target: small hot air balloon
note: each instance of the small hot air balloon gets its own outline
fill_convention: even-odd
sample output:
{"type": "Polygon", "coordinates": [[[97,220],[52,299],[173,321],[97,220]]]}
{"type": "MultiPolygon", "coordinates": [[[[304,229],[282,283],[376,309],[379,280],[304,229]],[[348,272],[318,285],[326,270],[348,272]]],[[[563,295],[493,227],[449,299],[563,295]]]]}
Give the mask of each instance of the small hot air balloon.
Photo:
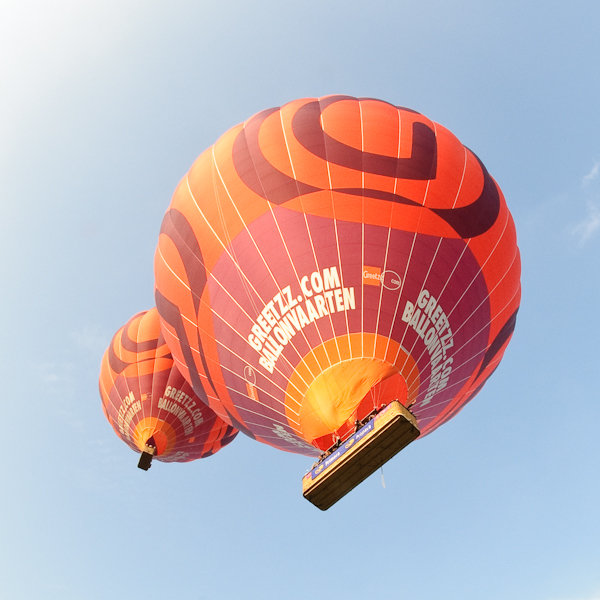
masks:
{"type": "Polygon", "coordinates": [[[179,184],[163,220],[155,258],[156,300],[164,337],[184,377],[199,394],[205,389],[209,405],[221,418],[253,438],[283,450],[316,456],[347,438],[370,416],[396,400],[421,437],[453,417],[479,390],[499,364],[514,329],[520,298],[520,261],[514,225],[500,189],[477,156],[445,128],[417,112],[374,99],[330,96],[302,99],[261,112],[228,131],[215,144],[202,153],[179,184]]]}
{"type": "Polygon", "coordinates": [[[134,450],[142,453],[139,466],[147,471],[153,457],[163,462],[184,462],[210,456],[232,441],[237,434],[237,430],[220,419],[196,394],[178,370],[160,332],[158,312],[154,309],[136,314],[114,336],[102,359],[99,384],[103,408],[105,415],[119,437],[134,450]]]}

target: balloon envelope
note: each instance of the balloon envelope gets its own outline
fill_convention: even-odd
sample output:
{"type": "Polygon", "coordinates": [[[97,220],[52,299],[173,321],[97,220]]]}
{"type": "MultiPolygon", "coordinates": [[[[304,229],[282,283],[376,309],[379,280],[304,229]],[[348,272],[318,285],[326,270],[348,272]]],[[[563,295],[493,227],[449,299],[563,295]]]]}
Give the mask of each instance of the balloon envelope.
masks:
{"type": "Polygon", "coordinates": [[[102,359],[99,385],[104,413],[118,436],[136,451],[142,451],[149,442],[156,447],[156,459],[168,462],[183,462],[210,456],[233,440],[238,431],[223,421],[207,406],[200,400],[175,366],[173,359],[161,335],[158,314],[155,308],[134,316],[114,336],[102,359]]]}
{"type": "Polygon", "coordinates": [[[424,436],[456,414],[477,392],[498,365],[513,331],[520,298],[520,262],[513,222],[500,189],[479,159],[448,130],[418,113],[377,100],[334,96],[302,99],[264,111],[228,131],[196,160],[177,188],[163,221],[155,258],[156,300],[164,336],[184,376],[199,394],[206,390],[208,404],[225,420],[256,439],[288,451],[315,455],[349,433],[358,419],[396,398],[411,409],[424,436]]]}

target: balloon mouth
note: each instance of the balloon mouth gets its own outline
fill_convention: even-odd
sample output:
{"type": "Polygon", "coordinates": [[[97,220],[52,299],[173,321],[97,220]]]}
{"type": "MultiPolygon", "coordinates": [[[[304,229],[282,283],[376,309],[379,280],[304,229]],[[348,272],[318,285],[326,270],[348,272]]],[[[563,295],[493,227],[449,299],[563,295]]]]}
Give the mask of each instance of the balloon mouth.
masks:
{"type": "Polygon", "coordinates": [[[299,414],[300,427],[304,438],[317,447],[324,450],[330,447],[337,438],[345,439],[354,430],[356,422],[364,419],[373,411],[395,400],[407,405],[408,388],[404,378],[393,364],[377,359],[364,357],[347,360],[331,366],[318,375],[307,390],[299,414]]]}
{"type": "Polygon", "coordinates": [[[151,446],[156,449],[155,456],[163,456],[169,454],[173,449],[176,439],[176,435],[173,427],[161,419],[154,417],[146,417],[137,424],[133,433],[133,439],[137,448],[143,453],[145,446],[151,446]]]}
{"type": "Polygon", "coordinates": [[[372,411],[394,400],[408,407],[415,402],[420,385],[420,371],[415,361],[398,342],[385,336],[363,332],[338,336],[324,342],[303,357],[289,378],[285,402],[288,422],[296,435],[320,450],[327,450],[339,437],[343,438],[352,433],[356,421],[361,420],[372,411]]]}
{"type": "Polygon", "coordinates": [[[164,454],[168,444],[168,438],[163,431],[157,431],[147,440],[146,445],[156,448],[156,455],[164,454]]]}

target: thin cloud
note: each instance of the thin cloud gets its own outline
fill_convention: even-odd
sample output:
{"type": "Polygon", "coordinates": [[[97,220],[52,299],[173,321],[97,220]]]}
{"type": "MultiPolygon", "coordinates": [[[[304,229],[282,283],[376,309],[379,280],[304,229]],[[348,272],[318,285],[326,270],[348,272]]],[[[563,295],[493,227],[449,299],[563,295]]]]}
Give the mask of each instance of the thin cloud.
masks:
{"type": "Polygon", "coordinates": [[[581,180],[581,186],[585,189],[584,193],[586,208],[584,217],[576,224],[571,229],[571,233],[576,239],[579,246],[582,246],[590,241],[600,230],[600,186],[598,182],[600,181],[600,161],[596,161],[589,171],[581,180]]]}
{"type": "Polygon", "coordinates": [[[99,355],[101,356],[108,345],[110,338],[104,330],[95,325],[86,325],[78,330],[72,331],[70,335],[71,339],[77,348],[88,353],[95,356],[99,355]]]}
{"type": "Polygon", "coordinates": [[[583,186],[588,185],[592,182],[597,179],[600,173],[600,161],[597,161],[593,166],[591,170],[583,177],[582,182],[583,186]]]}
{"type": "Polygon", "coordinates": [[[597,205],[589,201],[587,207],[587,213],[584,219],[572,228],[573,235],[577,237],[579,244],[583,245],[589,241],[600,229],[600,210],[597,205]]]}
{"type": "Polygon", "coordinates": [[[575,597],[564,598],[560,600],[600,600],[600,593],[596,593],[598,594],[592,594],[591,596],[575,597]]]}
{"type": "Polygon", "coordinates": [[[66,385],[71,385],[74,380],[74,375],[75,369],[73,363],[69,362],[55,362],[49,361],[38,364],[39,378],[51,390],[66,385]]]}

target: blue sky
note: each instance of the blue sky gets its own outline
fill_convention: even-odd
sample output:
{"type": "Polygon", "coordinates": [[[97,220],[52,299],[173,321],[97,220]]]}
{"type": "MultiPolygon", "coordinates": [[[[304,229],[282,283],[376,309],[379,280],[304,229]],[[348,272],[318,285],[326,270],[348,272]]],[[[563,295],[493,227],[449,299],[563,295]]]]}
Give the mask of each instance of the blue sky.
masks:
{"type": "Polygon", "coordinates": [[[598,332],[600,227],[599,6],[596,2],[351,1],[257,2],[5,0],[0,7],[0,202],[3,357],[1,363],[4,462],[0,500],[0,588],[8,599],[211,598],[303,599],[311,596],[424,600],[599,600],[600,577],[598,332]],[[503,190],[515,220],[523,264],[523,298],[515,335],[499,369],[476,399],[448,424],[411,446],[384,467],[384,488],[379,472],[324,514],[302,499],[299,481],[312,460],[274,450],[242,437],[210,459],[182,465],[156,464],[148,474],[136,469],[137,456],[116,438],[102,415],[97,385],[100,358],[114,332],[135,313],[153,305],[152,260],[161,220],[175,186],[198,154],[230,127],[260,110],[295,98],[333,93],[378,97],[417,110],[450,129],[482,159],[503,190]]]}

